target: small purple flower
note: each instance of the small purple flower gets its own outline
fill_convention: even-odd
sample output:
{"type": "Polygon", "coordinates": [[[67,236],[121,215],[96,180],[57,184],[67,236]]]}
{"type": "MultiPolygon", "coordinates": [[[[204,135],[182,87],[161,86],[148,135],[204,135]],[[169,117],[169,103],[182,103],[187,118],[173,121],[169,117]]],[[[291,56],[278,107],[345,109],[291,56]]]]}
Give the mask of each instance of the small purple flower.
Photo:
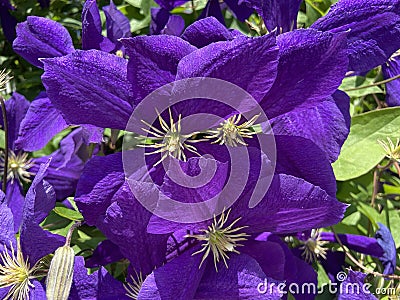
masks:
{"type": "MultiPolygon", "coordinates": [[[[384,79],[388,79],[400,75],[400,63],[398,59],[399,57],[399,51],[396,51],[389,59],[386,63],[382,65],[382,72],[384,79]]],[[[400,106],[400,81],[397,79],[386,83],[386,103],[390,106],[400,106]]]]}

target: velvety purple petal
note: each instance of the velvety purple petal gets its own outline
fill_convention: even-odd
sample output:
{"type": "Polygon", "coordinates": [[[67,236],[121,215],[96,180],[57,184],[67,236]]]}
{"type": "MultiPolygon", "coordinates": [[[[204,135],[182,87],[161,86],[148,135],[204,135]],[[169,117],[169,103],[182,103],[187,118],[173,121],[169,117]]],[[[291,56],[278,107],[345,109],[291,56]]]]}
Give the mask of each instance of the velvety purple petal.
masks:
{"type": "Polygon", "coordinates": [[[327,194],[327,192],[318,187],[311,184],[305,180],[288,175],[282,174],[275,176],[264,198],[253,208],[248,208],[248,197],[244,197],[236,202],[232,208],[231,214],[232,218],[243,217],[237,224],[249,226],[247,232],[260,232],[289,233],[298,232],[314,228],[320,228],[335,224],[341,220],[347,206],[338,201],[333,197],[327,194]]]}
{"type": "Polygon", "coordinates": [[[325,153],[321,150],[311,141],[303,138],[298,137],[278,135],[274,132],[277,151],[277,157],[276,172],[279,173],[295,176],[304,179],[312,184],[320,187],[332,196],[336,196],[336,180],[330,163],[326,158],[325,153]],[[319,163],[311,163],[310,158],[312,157],[312,160],[319,163]],[[307,152],[307,156],[302,154],[307,152]]]}
{"type": "Polygon", "coordinates": [[[221,24],[225,24],[224,17],[222,14],[220,3],[218,0],[209,0],[207,3],[200,16],[199,19],[210,17],[215,17],[221,24]]]}
{"type": "MultiPolygon", "coordinates": [[[[24,96],[16,92],[14,92],[11,98],[5,101],[7,114],[8,132],[8,136],[9,134],[8,140],[9,144],[8,145],[9,149],[14,150],[15,148],[15,141],[17,140],[20,127],[21,123],[25,116],[29,107],[29,103],[24,96]]],[[[0,116],[0,124],[2,129],[4,130],[4,125],[3,118],[4,117],[0,116]]]]}
{"type": "Polygon", "coordinates": [[[396,258],[397,260],[396,246],[392,234],[388,228],[384,225],[382,223],[378,223],[379,227],[378,231],[376,232],[375,237],[378,243],[382,248],[384,252],[380,259],[384,268],[383,274],[393,274],[396,269],[396,258]]]}
{"type": "Polygon", "coordinates": [[[79,180],[76,192],[76,202],[79,209],[83,215],[87,223],[92,226],[94,225],[103,218],[107,208],[111,203],[111,199],[125,180],[125,176],[122,164],[121,154],[117,153],[103,157],[97,156],[88,161],[79,180]]]}
{"type": "Polygon", "coordinates": [[[67,124],[58,110],[54,107],[49,98],[45,97],[35,100],[31,103],[24,119],[22,120],[18,139],[15,144],[17,149],[23,149],[26,151],[36,151],[42,148],[59,132],[66,128],[67,124]]]}
{"type": "Polygon", "coordinates": [[[332,282],[336,282],[337,280],[337,274],[342,271],[343,271],[343,267],[345,263],[345,253],[340,251],[333,252],[331,251],[327,251],[326,258],[327,259],[321,259],[320,263],[324,268],[329,278],[332,282]]]}
{"type": "Polygon", "coordinates": [[[53,234],[48,231],[42,229],[39,225],[53,208],[55,207],[55,192],[51,185],[43,180],[46,174],[48,163],[42,165],[34,179],[27,193],[23,213],[23,219],[21,229],[21,246],[24,254],[28,256],[32,265],[40,259],[50,253],[54,252],[56,249],[64,244],[65,238],[61,236],[53,234]]]}
{"type": "MultiPolygon", "coordinates": [[[[400,106],[400,80],[397,79],[390,82],[386,83],[386,103],[390,106],[400,106]]],[[[384,79],[388,79],[389,78],[394,77],[400,74],[400,61],[398,60],[398,56],[396,56],[389,59],[386,63],[382,65],[382,72],[384,79]]]]}
{"type": "Polygon", "coordinates": [[[41,17],[32,16],[28,16],[27,21],[17,24],[17,37],[14,41],[13,46],[14,51],[20,55],[31,64],[40,68],[43,68],[43,63],[37,59],[42,58],[51,58],[66,55],[74,51],[72,40],[66,28],[53,20],[41,17]]]}
{"type": "Polygon", "coordinates": [[[60,148],[50,155],[34,159],[35,164],[33,166],[29,171],[37,172],[40,164],[45,162],[51,159],[45,179],[52,185],[56,192],[56,196],[58,200],[62,200],[71,195],[75,189],[80,175],[85,164],[80,156],[81,151],[86,149],[84,137],[84,132],[82,128],[79,128],[75,130],[60,142],[60,148]]]}
{"type": "Polygon", "coordinates": [[[126,67],[127,63],[125,59],[101,51],[93,50],[87,51],[77,51],[70,55],[59,58],[47,59],[44,60],[44,66],[45,72],[42,78],[43,83],[46,88],[48,96],[55,108],[59,110],[62,114],[67,123],[76,124],[91,124],[99,127],[106,128],[124,129],[132,111],[131,100],[131,93],[127,79],[126,67]]]}
{"type": "Polygon", "coordinates": [[[151,7],[150,11],[151,15],[151,21],[149,31],[150,35],[155,35],[160,34],[166,25],[171,15],[168,10],[161,8],[151,7]]]}
{"type": "Polygon", "coordinates": [[[126,300],[131,299],[126,294],[126,292],[121,282],[114,278],[102,267],[98,270],[91,274],[88,274],[88,271],[85,267],[84,262],[84,258],[80,256],[75,257],[73,281],[70,294],[69,299],[74,300],[87,300],[91,299],[108,300],[116,299],[117,300],[126,300]]]}
{"type": "Polygon", "coordinates": [[[102,8],[105,14],[106,18],[107,36],[112,42],[117,43],[119,38],[125,38],[131,35],[130,23],[128,18],[117,9],[112,0],[110,0],[110,5],[102,8]]]}
{"type": "Polygon", "coordinates": [[[195,251],[191,250],[184,253],[161,267],[154,270],[145,280],[142,285],[138,298],[138,299],[193,299],[195,295],[196,291],[204,272],[206,263],[205,263],[199,268],[202,257],[201,255],[192,255],[195,251]]]}
{"type": "Polygon", "coordinates": [[[245,254],[232,255],[228,263],[228,268],[222,267],[216,272],[213,264],[209,263],[205,271],[199,286],[196,292],[195,299],[272,299],[281,299],[282,293],[279,292],[277,287],[280,282],[267,277],[256,260],[250,256],[245,254]]]}
{"type": "MultiPolygon", "coordinates": [[[[0,250],[3,251],[3,246],[6,245],[9,249],[9,243],[15,241],[15,237],[14,224],[13,215],[10,208],[4,203],[0,203],[0,221],[2,225],[0,228],[0,250]]],[[[4,193],[3,196],[4,198],[4,193]]]]}
{"type": "Polygon", "coordinates": [[[19,230],[22,220],[23,210],[25,199],[22,193],[22,188],[17,179],[16,181],[7,183],[6,200],[8,206],[11,210],[14,217],[14,231],[16,234],[19,230]]]}
{"type": "Polygon", "coordinates": [[[124,258],[124,257],[121,253],[117,245],[116,245],[109,240],[105,240],[101,242],[100,242],[90,257],[86,261],[86,262],[85,266],[89,268],[93,268],[106,265],[115,262],[124,258]]]}
{"type": "Polygon", "coordinates": [[[181,16],[177,15],[171,15],[167,23],[164,28],[161,32],[161,34],[171,35],[176,36],[180,36],[185,28],[185,22],[183,18],[181,16]]]}
{"type": "Polygon", "coordinates": [[[367,288],[364,284],[364,279],[365,281],[366,274],[360,272],[349,270],[348,276],[347,276],[346,280],[342,282],[340,292],[338,296],[338,300],[373,300],[377,299],[367,288]]]}
{"type": "Polygon", "coordinates": [[[341,83],[347,69],[348,62],[346,44],[346,37],[344,33],[336,34],[324,33],[309,29],[302,29],[283,34],[278,36],[277,41],[280,50],[280,54],[277,77],[272,87],[260,103],[266,114],[270,120],[276,117],[289,112],[297,107],[306,104],[308,105],[317,104],[329,97],[335,92],[341,83]]]}
{"type": "Polygon", "coordinates": [[[147,227],[151,214],[139,201],[135,199],[128,183],[124,183],[111,199],[112,204],[107,209],[104,219],[99,222],[97,226],[105,235],[111,241],[119,247],[121,252],[126,258],[130,260],[131,266],[135,270],[144,274],[150,274],[155,267],[159,267],[164,263],[168,236],[147,233],[147,227]]]}
{"type": "Polygon", "coordinates": [[[349,65],[349,70],[361,72],[367,71],[384,63],[394,52],[400,48],[400,5],[398,1],[388,0],[343,0],[335,4],[326,15],[315,22],[311,27],[323,31],[337,32],[342,31],[348,31],[349,65]]]}
{"type": "Polygon", "coordinates": [[[30,282],[33,284],[33,287],[30,287],[29,298],[30,299],[35,300],[39,300],[46,299],[46,293],[42,283],[35,279],[30,282]]]}
{"type": "Polygon", "coordinates": [[[156,89],[166,84],[174,81],[178,64],[181,59],[196,49],[187,42],[177,37],[168,35],[161,35],[157,36],[140,36],[133,38],[123,40],[122,43],[126,47],[126,51],[130,58],[128,64],[128,78],[132,86],[137,101],[141,100],[156,89]]]}
{"type": "Polygon", "coordinates": [[[350,103],[349,98],[344,92],[336,91],[333,95],[317,103],[313,102],[304,102],[290,111],[282,114],[270,120],[270,124],[273,130],[275,135],[287,135],[303,137],[312,141],[323,151],[330,162],[335,161],[339,155],[341,147],[349,134],[350,122],[350,116],[349,107],[350,103]]]}
{"type": "Polygon", "coordinates": [[[275,42],[275,37],[271,35],[267,35],[262,37],[236,39],[232,41],[217,42],[193,52],[185,57],[179,62],[178,69],[177,79],[196,77],[211,77],[225,80],[239,86],[251,94],[257,101],[261,100],[271,87],[274,81],[277,72],[278,58],[278,49],[275,42]],[[246,68],[246,72],[243,72],[243,68],[246,68]]]}
{"type": "MultiPolygon", "coordinates": [[[[353,250],[364,254],[371,255],[377,257],[381,257],[384,253],[382,248],[376,239],[364,236],[359,235],[347,234],[337,234],[341,242],[348,247],[353,250]]],[[[338,242],[333,232],[321,232],[321,239],[323,240],[337,243],[338,242]]]]}
{"type": "Polygon", "coordinates": [[[3,30],[4,35],[11,44],[16,37],[16,33],[17,19],[13,16],[11,14],[9,10],[11,8],[7,7],[7,4],[11,6],[7,0],[6,3],[5,7],[3,3],[0,4],[0,23],[3,30]]]}
{"type": "Polygon", "coordinates": [[[114,50],[115,46],[110,40],[102,35],[102,31],[100,15],[99,10],[97,6],[96,0],[86,0],[82,12],[82,50],[94,49],[101,50],[106,52],[110,52],[114,50]]]}
{"type": "Polygon", "coordinates": [[[266,26],[269,31],[272,31],[276,29],[278,34],[286,32],[291,31],[297,28],[297,16],[302,0],[284,0],[286,1],[278,0],[245,0],[250,6],[254,8],[257,12],[263,19],[266,26]]]}
{"type": "Polygon", "coordinates": [[[239,21],[243,22],[250,17],[251,14],[253,13],[254,9],[249,6],[245,1],[235,0],[225,0],[224,2],[226,3],[233,14],[239,21]]]}
{"type": "Polygon", "coordinates": [[[181,5],[188,1],[189,0],[155,0],[156,3],[160,5],[160,7],[161,7],[169,11],[176,7],[181,5]]]}
{"type": "Polygon", "coordinates": [[[199,48],[204,47],[212,43],[220,41],[224,41],[233,40],[234,36],[231,31],[230,31],[216,19],[213,17],[206,17],[208,18],[201,19],[188,26],[182,35],[182,38],[186,40],[191,44],[199,48]]]}

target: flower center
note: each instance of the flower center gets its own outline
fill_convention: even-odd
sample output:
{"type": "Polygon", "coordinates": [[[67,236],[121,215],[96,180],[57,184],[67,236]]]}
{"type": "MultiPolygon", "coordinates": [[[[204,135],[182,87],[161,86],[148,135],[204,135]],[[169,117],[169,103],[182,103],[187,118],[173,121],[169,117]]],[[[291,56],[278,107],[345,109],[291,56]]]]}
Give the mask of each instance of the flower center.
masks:
{"type": "Polygon", "coordinates": [[[257,134],[252,127],[260,115],[256,115],[248,121],[246,121],[239,125],[239,124],[243,115],[239,114],[229,118],[221,123],[219,127],[215,129],[207,131],[210,135],[205,138],[210,139],[217,139],[212,143],[217,143],[221,145],[225,144],[231,147],[236,147],[239,145],[247,146],[243,139],[246,138],[252,138],[252,135],[257,134]]]}
{"type": "MultiPolygon", "coordinates": [[[[28,158],[28,153],[21,152],[16,154],[11,150],[9,150],[8,165],[7,180],[11,180],[12,184],[18,177],[20,183],[25,182],[27,183],[31,181],[30,178],[34,174],[28,170],[34,165],[34,163],[31,158],[28,158]]],[[[3,171],[4,169],[4,153],[1,159],[0,166],[3,171]]]]}
{"type": "Polygon", "coordinates": [[[306,261],[311,263],[315,261],[320,257],[326,259],[326,250],[323,246],[329,242],[325,241],[322,241],[320,236],[320,232],[317,230],[312,230],[311,235],[306,241],[300,241],[303,245],[299,248],[303,250],[302,256],[306,258],[305,259],[306,261]]]}
{"type": "Polygon", "coordinates": [[[387,142],[383,140],[378,140],[378,142],[382,147],[386,153],[386,157],[392,160],[398,161],[399,159],[400,161],[400,140],[398,137],[395,144],[388,136],[387,141],[387,142]]]}
{"type": "Polygon", "coordinates": [[[137,273],[136,274],[136,279],[131,275],[130,277],[132,282],[133,283],[131,283],[127,281],[124,285],[124,287],[127,293],[126,294],[129,298],[137,300],[142,285],[144,281],[143,276],[141,272],[137,273]]]}
{"type": "Polygon", "coordinates": [[[144,147],[153,148],[157,150],[145,154],[148,155],[159,153],[161,154],[161,158],[154,166],[159,164],[169,156],[171,156],[182,161],[186,161],[186,156],[184,151],[187,150],[200,156],[197,150],[194,146],[189,144],[197,141],[190,138],[194,135],[198,133],[197,132],[187,135],[181,134],[181,115],[179,115],[177,123],[174,121],[172,115],[171,110],[169,110],[169,116],[170,120],[169,124],[164,120],[158,112],[159,117],[158,118],[161,130],[157,128],[143,120],[141,121],[150,129],[142,128],[143,130],[151,135],[152,144],[141,145],[139,146],[144,147]]]}
{"type": "Polygon", "coordinates": [[[200,267],[211,252],[213,256],[214,264],[216,271],[218,271],[217,264],[222,259],[226,267],[228,268],[227,261],[225,260],[229,259],[228,252],[241,253],[235,249],[243,245],[238,242],[247,240],[248,234],[244,233],[237,233],[248,226],[235,227],[235,224],[242,218],[238,218],[229,225],[226,224],[229,217],[230,209],[227,214],[223,212],[218,220],[215,215],[212,225],[206,229],[202,230],[203,234],[191,235],[186,235],[186,237],[193,238],[203,242],[202,249],[192,254],[195,255],[204,252],[200,267]]]}
{"type": "Polygon", "coordinates": [[[19,300],[28,299],[29,295],[30,288],[34,288],[34,286],[30,280],[36,277],[32,274],[38,269],[36,267],[30,268],[29,261],[24,259],[21,249],[20,244],[18,239],[17,244],[17,250],[16,254],[11,241],[10,244],[11,256],[6,245],[4,248],[4,252],[0,253],[0,258],[1,262],[0,267],[0,288],[11,287],[9,291],[4,299],[17,299],[19,300]]]}

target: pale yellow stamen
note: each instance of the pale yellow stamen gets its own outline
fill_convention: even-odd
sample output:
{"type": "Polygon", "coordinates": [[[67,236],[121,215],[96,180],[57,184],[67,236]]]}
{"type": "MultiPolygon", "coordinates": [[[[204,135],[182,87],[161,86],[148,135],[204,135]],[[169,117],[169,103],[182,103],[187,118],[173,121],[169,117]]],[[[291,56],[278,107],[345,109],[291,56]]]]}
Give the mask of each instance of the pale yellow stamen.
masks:
{"type": "Polygon", "coordinates": [[[387,138],[387,142],[383,140],[379,140],[377,141],[382,147],[386,153],[386,157],[392,160],[396,160],[396,161],[400,160],[400,140],[398,137],[395,144],[388,136],[387,138]]]}
{"type": "Polygon", "coordinates": [[[9,77],[10,71],[6,72],[6,70],[2,69],[4,70],[0,71],[0,92],[5,90],[6,89],[6,85],[12,78],[10,75],[9,77]]]}
{"type": "Polygon", "coordinates": [[[29,299],[29,295],[30,289],[34,287],[33,282],[32,284],[31,280],[37,277],[33,275],[37,270],[39,268],[35,266],[31,269],[29,263],[28,258],[25,260],[22,253],[19,241],[17,243],[17,250],[16,254],[13,246],[10,241],[10,246],[11,256],[8,249],[5,245],[4,250],[0,255],[0,288],[11,287],[4,300],[10,299],[23,300],[29,299]]]}
{"type": "Polygon", "coordinates": [[[144,281],[143,276],[141,272],[135,274],[137,279],[135,279],[132,275],[130,276],[132,283],[131,283],[127,281],[124,285],[124,287],[127,293],[126,294],[129,298],[137,300],[142,285],[144,281]]]}
{"type": "Polygon", "coordinates": [[[213,256],[214,264],[216,271],[218,271],[217,264],[222,259],[226,267],[228,268],[227,262],[226,260],[230,258],[227,253],[231,252],[239,254],[240,252],[236,250],[236,248],[243,245],[238,243],[238,242],[247,240],[248,234],[244,233],[239,233],[237,232],[249,226],[234,227],[237,222],[241,219],[240,217],[233,221],[230,225],[226,226],[226,223],[229,217],[230,209],[227,214],[223,212],[218,221],[216,216],[214,216],[213,224],[206,229],[200,230],[205,234],[189,235],[185,236],[189,238],[194,238],[200,241],[206,241],[202,245],[202,249],[192,254],[195,255],[204,252],[200,265],[200,267],[211,252],[213,256]]]}
{"type": "Polygon", "coordinates": [[[205,137],[208,139],[217,139],[212,143],[217,143],[221,145],[225,144],[231,147],[235,147],[239,145],[247,146],[243,139],[246,138],[252,138],[252,135],[258,134],[252,128],[252,127],[260,115],[256,115],[249,120],[239,125],[239,124],[243,115],[239,114],[229,118],[220,124],[220,127],[207,131],[210,135],[205,137]]]}
{"type": "Polygon", "coordinates": [[[326,250],[323,246],[327,244],[329,242],[325,241],[322,241],[320,236],[320,232],[317,230],[312,230],[311,235],[306,241],[299,241],[304,245],[299,248],[303,250],[302,256],[305,258],[306,261],[311,263],[315,261],[320,257],[326,259],[326,250]]]}
{"type": "MultiPolygon", "coordinates": [[[[11,150],[9,150],[8,167],[7,177],[7,181],[11,180],[12,184],[18,178],[20,183],[24,182],[28,183],[32,180],[29,178],[35,174],[28,170],[35,164],[31,158],[28,158],[28,154],[23,152],[16,154],[11,150]]],[[[0,170],[4,170],[4,154],[2,154],[0,165],[0,170]]]]}

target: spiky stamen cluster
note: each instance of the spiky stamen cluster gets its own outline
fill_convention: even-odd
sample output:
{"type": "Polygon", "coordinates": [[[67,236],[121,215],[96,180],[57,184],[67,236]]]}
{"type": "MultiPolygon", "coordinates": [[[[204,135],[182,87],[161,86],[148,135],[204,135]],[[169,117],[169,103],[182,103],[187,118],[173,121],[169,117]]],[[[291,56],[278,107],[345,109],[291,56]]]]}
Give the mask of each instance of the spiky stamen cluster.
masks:
{"type": "Polygon", "coordinates": [[[326,251],[327,251],[323,246],[327,244],[329,242],[321,240],[320,232],[317,230],[312,230],[311,233],[310,237],[305,241],[300,241],[301,244],[304,244],[299,248],[303,250],[302,256],[304,257],[306,261],[311,263],[315,261],[320,257],[326,259],[326,251]]]}
{"type": "Polygon", "coordinates": [[[247,146],[243,139],[246,138],[252,138],[252,135],[258,134],[252,128],[252,127],[260,115],[256,115],[249,120],[239,124],[243,115],[239,114],[229,118],[221,123],[220,127],[208,131],[209,135],[205,137],[208,139],[217,139],[212,143],[217,143],[221,145],[225,144],[231,147],[236,147],[239,145],[247,146]]]}
{"type": "Polygon", "coordinates": [[[186,161],[186,156],[184,151],[187,150],[200,156],[196,148],[188,143],[194,143],[199,141],[191,139],[192,136],[198,133],[198,132],[186,135],[182,134],[181,121],[181,115],[179,115],[177,123],[175,123],[172,116],[171,110],[169,110],[170,125],[165,121],[157,111],[159,123],[162,130],[155,127],[147,122],[143,120],[141,121],[151,129],[142,128],[142,130],[153,136],[151,138],[154,143],[153,144],[139,145],[143,147],[153,148],[157,150],[145,154],[148,155],[159,153],[161,154],[161,158],[154,166],[158,165],[160,163],[165,160],[169,155],[180,160],[186,161]]]}
{"type": "Polygon", "coordinates": [[[142,285],[144,281],[143,276],[141,272],[137,273],[136,274],[136,280],[131,274],[130,278],[132,282],[133,283],[131,283],[127,281],[124,285],[124,287],[127,293],[126,294],[129,298],[137,300],[142,285]]]}
{"type": "Polygon", "coordinates": [[[200,265],[200,267],[211,252],[213,256],[214,263],[216,271],[218,271],[217,264],[222,259],[226,267],[228,268],[227,259],[229,259],[228,252],[231,252],[239,254],[240,252],[236,250],[236,248],[243,245],[238,242],[247,240],[248,234],[244,233],[237,233],[248,226],[235,227],[235,224],[242,218],[240,217],[233,221],[230,225],[226,226],[227,221],[229,217],[230,209],[226,214],[223,212],[218,220],[214,214],[213,224],[206,229],[200,230],[204,234],[186,235],[189,238],[194,238],[200,241],[204,241],[201,249],[193,254],[194,255],[199,254],[204,252],[200,265]]]}
{"type": "MultiPolygon", "coordinates": [[[[28,153],[21,152],[16,154],[11,150],[9,150],[8,164],[7,181],[11,180],[12,184],[18,177],[20,183],[25,182],[27,183],[31,181],[30,178],[35,174],[28,170],[35,164],[31,158],[28,158],[28,153]]],[[[0,170],[4,170],[4,155],[3,153],[0,159],[0,170]]]]}
{"type": "MultiPolygon", "coordinates": [[[[396,60],[399,55],[400,57],[400,50],[397,50],[397,51],[393,53],[391,57],[390,56],[389,61],[394,61],[396,60]]],[[[386,64],[389,66],[389,65],[387,62],[386,64]]]]}
{"type": "Polygon", "coordinates": [[[6,89],[6,85],[12,78],[13,77],[9,76],[10,72],[6,72],[6,70],[2,69],[4,70],[0,71],[0,92],[5,90],[6,89]]]}
{"type": "Polygon", "coordinates": [[[4,252],[0,253],[0,288],[11,287],[4,300],[11,299],[20,300],[24,300],[29,299],[29,293],[31,288],[34,288],[34,284],[30,281],[38,276],[33,275],[38,269],[37,265],[31,268],[27,258],[25,261],[22,253],[19,241],[17,241],[17,249],[16,254],[13,246],[10,241],[10,246],[11,256],[6,245],[4,248],[4,252]]]}
{"type": "Polygon", "coordinates": [[[398,137],[395,144],[388,136],[387,138],[387,142],[383,140],[379,140],[377,141],[382,147],[386,153],[386,157],[392,160],[396,160],[396,161],[400,160],[400,140],[398,137]]]}

